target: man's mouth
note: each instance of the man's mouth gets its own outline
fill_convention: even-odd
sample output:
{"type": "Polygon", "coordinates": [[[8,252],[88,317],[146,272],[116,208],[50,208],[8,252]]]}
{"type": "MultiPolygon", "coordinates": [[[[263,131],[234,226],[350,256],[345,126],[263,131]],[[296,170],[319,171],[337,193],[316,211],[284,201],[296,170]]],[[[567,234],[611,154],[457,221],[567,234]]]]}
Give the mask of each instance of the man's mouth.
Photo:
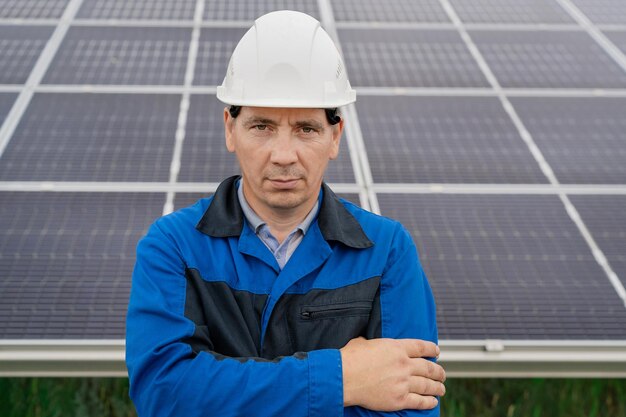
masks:
{"type": "Polygon", "coordinates": [[[269,180],[273,187],[277,189],[286,190],[292,189],[296,187],[297,184],[300,179],[298,178],[270,178],[269,180]]]}

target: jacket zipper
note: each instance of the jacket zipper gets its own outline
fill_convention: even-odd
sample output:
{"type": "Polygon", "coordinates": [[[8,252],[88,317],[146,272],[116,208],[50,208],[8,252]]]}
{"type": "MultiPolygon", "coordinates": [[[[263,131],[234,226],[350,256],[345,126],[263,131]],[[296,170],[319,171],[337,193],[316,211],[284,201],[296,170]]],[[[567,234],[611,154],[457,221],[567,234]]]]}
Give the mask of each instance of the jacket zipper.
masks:
{"type": "Polygon", "coordinates": [[[371,311],[372,303],[369,301],[364,301],[362,302],[354,302],[342,304],[337,304],[321,306],[304,306],[301,310],[301,317],[306,320],[312,320],[316,319],[356,315],[367,315],[371,311]]]}

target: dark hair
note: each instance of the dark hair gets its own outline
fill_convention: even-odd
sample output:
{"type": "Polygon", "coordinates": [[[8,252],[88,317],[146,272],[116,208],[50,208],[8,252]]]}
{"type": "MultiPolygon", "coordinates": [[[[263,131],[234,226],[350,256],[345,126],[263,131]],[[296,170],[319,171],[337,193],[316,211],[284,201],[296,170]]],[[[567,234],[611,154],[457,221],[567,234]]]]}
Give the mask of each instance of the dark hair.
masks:
{"type": "MultiPolygon", "coordinates": [[[[341,117],[339,113],[337,107],[332,109],[324,109],[329,124],[334,125],[341,121],[341,117]]],[[[231,105],[229,108],[229,112],[231,117],[235,118],[239,115],[242,106],[231,105]]]]}

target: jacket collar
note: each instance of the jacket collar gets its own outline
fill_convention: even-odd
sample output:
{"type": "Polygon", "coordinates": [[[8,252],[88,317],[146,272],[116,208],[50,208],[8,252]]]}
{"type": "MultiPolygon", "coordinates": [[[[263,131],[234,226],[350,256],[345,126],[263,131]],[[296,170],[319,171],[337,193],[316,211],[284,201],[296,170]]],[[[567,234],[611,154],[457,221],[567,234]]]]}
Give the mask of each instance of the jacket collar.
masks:
{"type": "MultiPolygon", "coordinates": [[[[238,200],[236,183],[240,176],[234,176],[226,179],[219,185],[209,206],[196,226],[196,230],[213,237],[240,237],[244,224],[244,215],[238,200]]],[[[372,247],[373,244],[364,232],[356,219],[343,205],[329,187],[324,183],[322,183],[323,196],[318,215],[318,222],[320,230],[325,240],[340,242],[347,246],[359,249],[372,247]]]]}

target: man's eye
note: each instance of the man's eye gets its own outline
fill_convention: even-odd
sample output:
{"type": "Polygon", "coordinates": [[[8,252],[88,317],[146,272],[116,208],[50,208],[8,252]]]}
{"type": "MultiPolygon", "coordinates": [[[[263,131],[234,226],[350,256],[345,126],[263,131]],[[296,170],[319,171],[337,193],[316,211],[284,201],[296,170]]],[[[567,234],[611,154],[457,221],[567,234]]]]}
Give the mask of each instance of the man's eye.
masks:
{"type": "Polygon", "coordinates": [[[261,131],[262,131],[266,130],[267,126],[268,125],[260,124],[259,125],[255,125],[254,128],[255,129],[261,131]]]}
{"type": "Polygon", "coordinates": [[[314,128],[310,127],[302,127],[302,131],[307,134],[316,132],[316,130],[314,128]]]}

